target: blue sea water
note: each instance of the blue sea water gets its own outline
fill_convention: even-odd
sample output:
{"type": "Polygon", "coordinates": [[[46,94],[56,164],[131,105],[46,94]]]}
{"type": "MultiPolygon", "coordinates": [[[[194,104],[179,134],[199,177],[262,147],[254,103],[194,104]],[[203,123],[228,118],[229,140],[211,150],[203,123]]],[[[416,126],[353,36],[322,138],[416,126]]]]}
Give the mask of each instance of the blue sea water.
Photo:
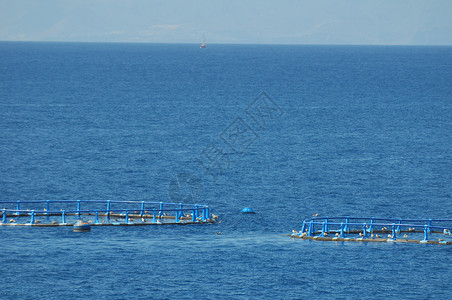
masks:
{"type": "Polygon", "coordinates": [[[96,227],[89,233],[75,233],[67,228],[0,227],[1,252],[0,299],[67,299],[84,298],[117,299],[271,298],[284,299],[326,298],[345,299],[420,298],[444,299],[452,296],[452,247],[433,245],[312,242],[289,238],[292,229],[299,230],[303,219],[317,213],[322,216],[347,215],[368,217],[452,218],[452,47],[235,45],[212,45],[200,50],[198,45],[139,44],[30,43],[0,42],[0,199],[5,200],[50,199],[93,199],[167,201],[208,204],[222,221],[212,225],[130,227],[96,227]],[[246,215],[238,213],[245,206],[253,208],[258,214],[246,215]]]}

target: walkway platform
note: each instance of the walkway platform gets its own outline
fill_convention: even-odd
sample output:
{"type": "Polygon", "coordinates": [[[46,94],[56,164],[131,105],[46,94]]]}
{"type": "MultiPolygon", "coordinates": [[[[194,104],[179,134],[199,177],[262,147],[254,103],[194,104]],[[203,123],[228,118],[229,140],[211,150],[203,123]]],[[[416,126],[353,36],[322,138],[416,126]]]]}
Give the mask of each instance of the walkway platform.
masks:
{"type": "Polygon", "coordinates": [[[157,225],[175,225],[208,224],[215,223],[218,217],[210,213],[210,209],[207,205],[138,201],[91,200],[21,200],[19,201],[0,201],[0,226],[22,226],[45,227],[72,226],[79,220],[83,219],[84,221],[89,222],[91,226],[134,226],[157,225]]]}
{"type": "Polygon", "coordinates": [[[376,218],[346,217],[315,217],[304,220],[301,231],[293,231],[291,238],[299,238],[307,240],[324,241],[349,242],[380,242],[403,243],[432,244],[437,244],[452,245],[452,219],[408,219],[376,218]]]}

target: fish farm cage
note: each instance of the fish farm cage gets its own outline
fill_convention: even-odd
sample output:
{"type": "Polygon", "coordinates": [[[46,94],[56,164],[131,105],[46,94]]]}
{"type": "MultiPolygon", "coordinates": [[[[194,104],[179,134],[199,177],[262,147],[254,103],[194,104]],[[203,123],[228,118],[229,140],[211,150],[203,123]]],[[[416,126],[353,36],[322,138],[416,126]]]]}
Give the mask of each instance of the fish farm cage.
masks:
{"type": "Polygon", "coordinates": [[[219,218],[210,212],[210,208],[206,205],[174,203],[139,201],[92,200],[19,200],[17,201],[0,201],[0,226],[28,226],[41,227],[64,226],[72,226],[78,221],[83,220],[93,226],[110,226],[169,225],[204,224],[215,223],[219,218]]]}
{"type": "Polygon", "coordinates": [[[441,244],[452,245],[452,219],[410,219],[347,217],[315,217],[304,220],[300,231],[293,231],[290,237],[297,238],[301,238],[307,240],[330,241],[348,241],[371,242],[391,242],[429,244],[441,244]]]}

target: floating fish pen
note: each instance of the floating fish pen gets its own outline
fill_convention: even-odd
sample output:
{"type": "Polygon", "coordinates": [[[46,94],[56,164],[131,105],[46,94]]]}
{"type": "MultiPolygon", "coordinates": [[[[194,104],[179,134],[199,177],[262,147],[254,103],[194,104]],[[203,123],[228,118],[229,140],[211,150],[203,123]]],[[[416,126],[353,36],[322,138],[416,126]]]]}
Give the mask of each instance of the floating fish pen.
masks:
{"type": "Polygon", "coordinates": [[[301,238],[306,240],[329,241],[382,242],[433,244],[441,244],[452,245],[452,219],[402,219],[380,218],[339,217],[316,217],[304,220],[300,231],[293,231],[291,237],[296,238],[301,238]]]}
{"type": "Polygon", "coordinates": [[[138,201],[91,200],[21,200],[19,201],[0,201],[0,207],[3,207],[0,212],[0,226],[28,226],[41,227],[64,226],[72,226],[78,221],[83,220],[93,226],[129,226],[152,225],[169,225],[204,224],[215,223],[218,217],[210,213],[209,207],[205,205],[191,204],[138,201]]]}

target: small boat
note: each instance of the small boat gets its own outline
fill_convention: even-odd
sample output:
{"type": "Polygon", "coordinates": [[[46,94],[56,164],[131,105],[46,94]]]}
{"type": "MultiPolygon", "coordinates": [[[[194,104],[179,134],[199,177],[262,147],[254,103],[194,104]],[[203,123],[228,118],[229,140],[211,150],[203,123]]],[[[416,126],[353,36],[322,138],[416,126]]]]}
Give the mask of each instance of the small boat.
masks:
{"type": "Polygon", "coordinates": [[[205,36],[203,33],[203,41],[201,45],[200,44],[200,48],[206,48],[207,44],[206,46],[205,40],[205,36]]]}
{"type": "Polygon", "coordinates": [[[76,232],[81,232],[90,231],[91,227],[89,223],[87,222],[85,222],[81,219],[80,218],[73,226],[73,231],[76,232]]]}

